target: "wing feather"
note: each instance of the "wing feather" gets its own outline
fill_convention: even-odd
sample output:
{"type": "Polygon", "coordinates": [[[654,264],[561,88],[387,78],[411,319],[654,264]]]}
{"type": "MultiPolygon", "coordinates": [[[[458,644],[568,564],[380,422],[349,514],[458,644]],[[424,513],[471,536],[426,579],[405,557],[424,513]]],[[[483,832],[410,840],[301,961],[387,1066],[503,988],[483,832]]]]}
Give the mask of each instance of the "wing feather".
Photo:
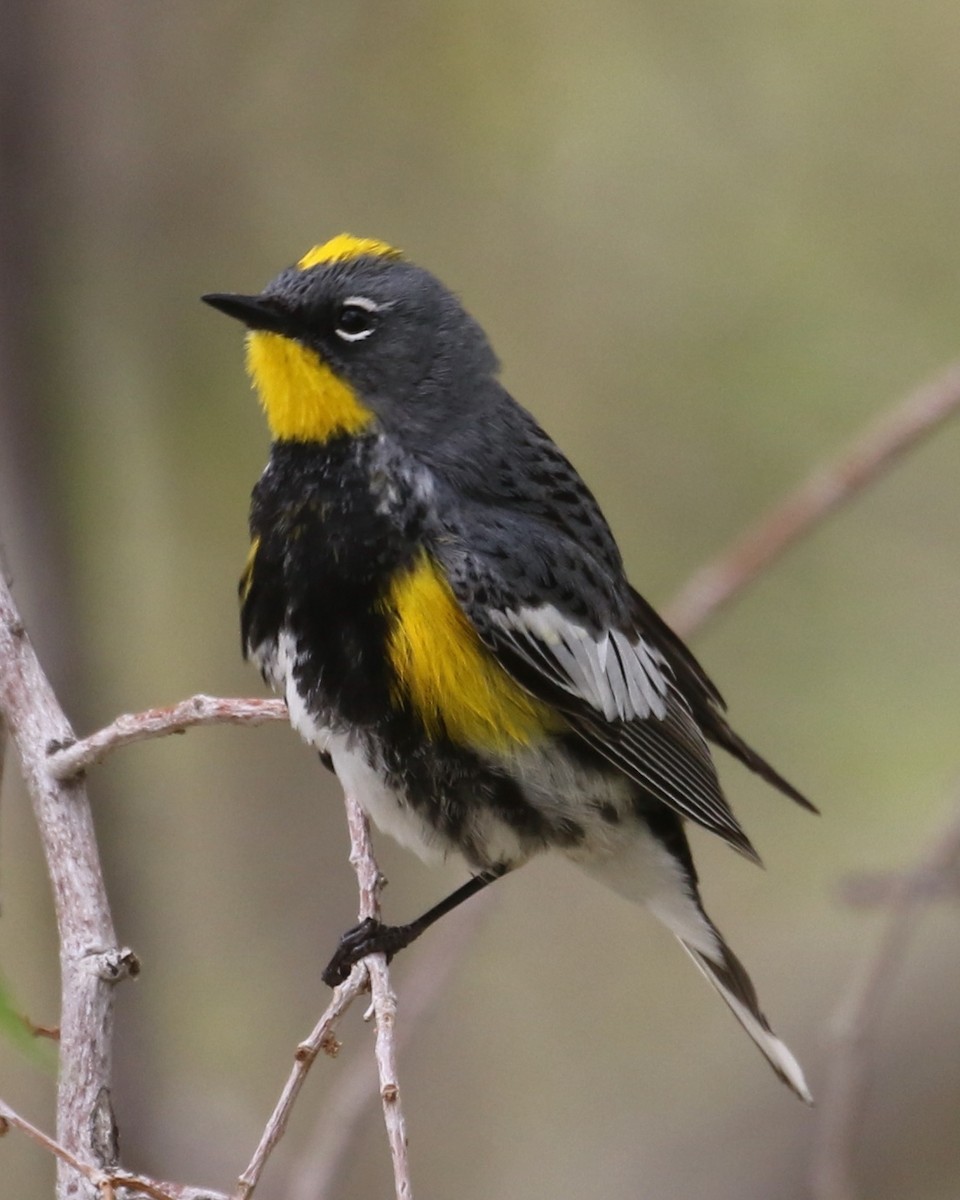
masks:
{"type": "Polygon", "coordinates": [[[488,620],[529,660],[529,647],[533,642],[539,662],[545,657],[552,664],[548,672],[557,685],[573,697],[585,701],[608,720],[625,720],[652,715],[662,718],[666,711],[667,681],[656,655],[639,635],[632,637],[615,628],[595,636],[588,629],[563,615],[552,605],[543,605],[535,608],[501,609],[487,612],[488,620]]]}
{"type": "Polygon", "coordinates": [[[641,788],[645,794],[718,835],[753,860],[760,861],[723,796],[705,740],[669,664],[657,646],[640,633],[612,627],[597,636],[550,605],[531,608],[485,610],[474,620],[485,640],[503,664],[525,686],[563,711],[574,733],[641,788]]]}

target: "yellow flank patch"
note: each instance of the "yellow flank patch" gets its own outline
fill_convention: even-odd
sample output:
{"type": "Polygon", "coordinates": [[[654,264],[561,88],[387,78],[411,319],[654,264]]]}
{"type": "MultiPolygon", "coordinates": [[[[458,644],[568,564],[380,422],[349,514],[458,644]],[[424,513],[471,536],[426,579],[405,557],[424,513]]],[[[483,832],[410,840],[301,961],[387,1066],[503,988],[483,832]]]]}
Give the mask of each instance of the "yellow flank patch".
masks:
{"type": "Polygon", "coordinates": [[[549,730],[558,728],[561,723],[550,708],[530,695],[505,671],[485,647],[459,605],[439,567],[423,552],[412,567],[394,580],[385,604],[394,621],[388,638],[388,656],[396,676],[398,698],[414,707],[429,735],[445,734],[454,742],[477,749],[505,751],[539,741],[549,730]]]}
{"type": "Polygon", "coordinates": [[[239,592],[241,603],[245,603],[249,595],[252,585],[255,560],[260,544],[260,539],[258,535],[253,540],[250,546],[243,571],[240,578],[239,587],[239,592]]]}
{"type": "Polygon", "coordinates": [[[275,333],[258,331],[248,333],[246,359],[247,370],[265,413],[274,440],[313,441],[322,442],[337,434],[356,434],[373,421],[373,414],[360,401],[353,389],[338,377],[315,352],[290,339],[275,333]]]}
{"type": "Polygon", "coordinates": [[[350,260],[361,256],[368,255],[394,259],[403,257],[401,251],[379,240],[359,238],[345,233],[336,236],[325,243],[314,247],[298,261],[297,265],[302,271],[315,266],[350,260]]]}

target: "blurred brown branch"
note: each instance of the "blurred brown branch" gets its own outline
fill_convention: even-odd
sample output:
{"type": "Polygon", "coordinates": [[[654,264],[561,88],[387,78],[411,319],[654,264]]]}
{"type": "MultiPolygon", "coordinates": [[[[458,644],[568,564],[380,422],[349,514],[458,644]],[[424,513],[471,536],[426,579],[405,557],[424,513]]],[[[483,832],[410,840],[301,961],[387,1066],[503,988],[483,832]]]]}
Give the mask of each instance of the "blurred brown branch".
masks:
{"type": "Polygon", "coordinates": [[[718,610],[740,594],[794,544],[890,469],[903,455],[936,430],[960,408],[960,363],[954,363],[931,381],[915,389],[859,434],[840,455],[815,471],[716,558],[694,573],[663,613],[668,623],[684,638],[699,630],[718,610]]]}
{"type": "Polygon", "coordinates": [[[870,1051],[895,976],[901,967],[920,915],[931,898],[931,879],[954,879],[960,860],[960,798],[954,804],[945,823],[932,838],[915,865],[898,874],[892,882],[882,929],[876,943],[864,956],[834,1014],[830,1027],[832,1044],[827,1075],[821,1095],[811,1173],[811,1189],[815,1200],[858,1200],[854,1156],[857,1131],[862,1119],[871,1064],[870,1051]]]}
{"type": "MultiPolygon", "coordinates": [[[[860,872],[841,881],[838,894],[841,902],[853,908],[872,908],[883,907],[898,901],[901,891],[903,871],[860,872]]],[[[930,902],[938,900],[960,900],[960,863],[956,863],[953,870],[924,876],[918,871],[914,877],[917,898],[930,902]]]]}

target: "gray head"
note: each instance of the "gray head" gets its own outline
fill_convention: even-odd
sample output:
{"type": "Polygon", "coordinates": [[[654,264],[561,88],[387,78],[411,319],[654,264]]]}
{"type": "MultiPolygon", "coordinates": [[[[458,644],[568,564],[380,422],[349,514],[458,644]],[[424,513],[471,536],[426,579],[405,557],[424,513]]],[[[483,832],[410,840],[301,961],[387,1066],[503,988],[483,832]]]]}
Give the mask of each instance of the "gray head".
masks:
{"type": "Polygon", "coordinates": [[[373,417],[402,441],[425,441],[475,417],[477,405],[500,390],[491,386],[498,364],[483,331],[452,294],[429,272],[411,263],[386,244],[342,234],[305,255],[297,264],[283,271],[256,296],[213,294],[203,300],[243,322],[248,329],[248,365],[275,438],[322,441],[339,432],[357,432],[373,417]]]}

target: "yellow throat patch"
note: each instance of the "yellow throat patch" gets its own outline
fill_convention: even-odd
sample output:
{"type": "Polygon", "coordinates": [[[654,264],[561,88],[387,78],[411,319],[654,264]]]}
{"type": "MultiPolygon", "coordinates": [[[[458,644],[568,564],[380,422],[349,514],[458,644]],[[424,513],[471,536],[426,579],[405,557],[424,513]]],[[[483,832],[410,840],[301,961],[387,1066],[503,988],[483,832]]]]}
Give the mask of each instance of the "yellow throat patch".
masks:
{"type": "MultiPolygon", "coordinates": [[[[363,404],[354,390],[334,373],[316,353],[298,342],[275,333],[256,331],[247,334],[246,366],[275,440],[310,441],[323,442],[338,434],[357,434],[372,423],[374,415],[363,404]]],[[[341,234],[307,252],[296,265],[301,270],[342,262],[367,255],[392,259],[402,258],[400,251],[381,241],[341,234]]]]}
{"type": "Polygon", "coordinates": [[[246,365],[274,440],[312,441],[323,442],[338,434],[357,434],[373,421],[373,413],[362,404],[355,391],[332,371],[313,350],[279,334],[257,331],[247,334],[246,365]]]}
{"type": "Polygon", "coordinates": [[[409,570],[394,579],[384,606],[394,618],[386,650],[397,679],[398,699],[409,703],[420,718],[428,734],[435,736],[445,733],[455,743],[485,750],[508,751],[540,741],[547,732],[563,724],[550,707],[533,697],[512,679],[485,647],[455,599],[449,584],[436,564],[424,551],[409,570]]]}

